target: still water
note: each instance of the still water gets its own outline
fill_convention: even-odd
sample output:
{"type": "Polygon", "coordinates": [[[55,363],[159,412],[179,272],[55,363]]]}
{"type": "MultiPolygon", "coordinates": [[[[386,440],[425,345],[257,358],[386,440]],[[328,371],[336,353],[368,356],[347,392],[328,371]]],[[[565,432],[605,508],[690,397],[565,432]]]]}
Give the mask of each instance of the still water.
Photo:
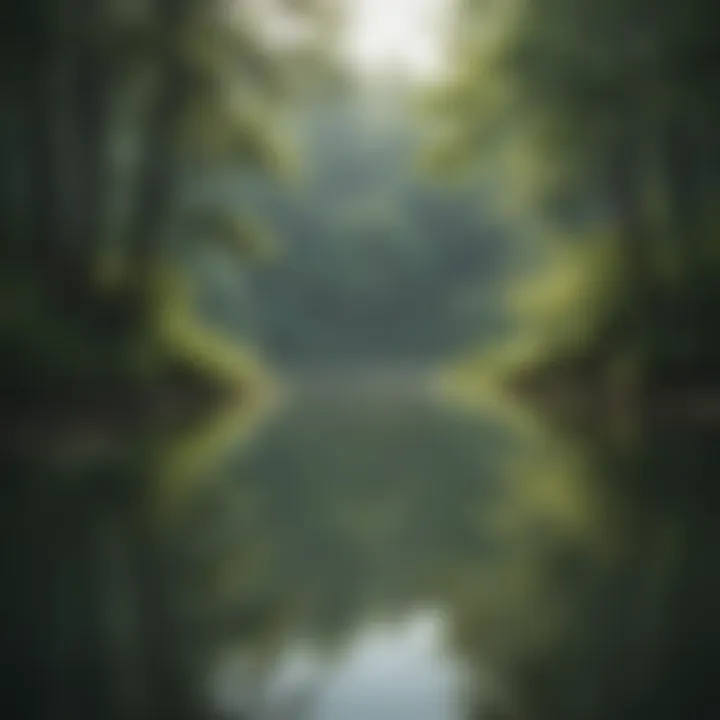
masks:
{"type": "MultiPolygon", "coordinates": [[[[236,453],[224,469],[225,477],[234,478],[247,513],[244,520],[250,552],[256,553],[255,570],[266,584],[263,592],[277,595],[290,618],[286,632],[304,637],[300,652],[291,642],[279,652],[266,680],[268,713],[279,718],[285,700],[294,713],[293,696],[307,695],[302,717],[315,720],[404,720],[463,720],[470,704],[469,671],[455,645],[449,603],[454,583],[472,566],[492,558],[494,541],[483,519],[502,494],[501,463],[512,439],[497,422],[444,401],[427,373],[387,372],[344,378],[330,374],[301,378],[252,443],[236,453]]],[[[245,670],[232,655],[215,677],[218,699],[229,715],[246,707],[248,692],[242,681],[245,670]]]]}
{"type": "Polygon", "coordinates": [[[720,435],[715,427],[623,418],[555,427],[545,418],[499,404],[471,404],[451,399],[423,372],[345,377],[322,373],[297,379],[249,433],[224,424],[208,439],[155,437],[105,463],[94,450],[66,452],[50,467],[47,452],[8,466],[2,489],[2,687],[3,717],[174,720],[491,720],[654,720],[717,716],[720,657],[720,526],[720,435]]]}
{"type": "Polygon", "coordinates": [[[243,666],[236,661],[225,666],[223,675],[216,675],[214,692],[225,715],[242,717],[244,712],[258,717],[362,720],[366,718],[381,720],[423,720],[460,720],[466,716],[465,697],[467,680],[462,666],[450,656],[445,637],[445,617],[428,609],[385,623],[367,621],[361,624],[340,650],[328,656],[309,645],[300,644],[288,645],[280,654],[260,696],[248,697],[248,688],[242,688],[243,666]]]}
{"type": "Polygon", "coordinates": [[[292,691],[278,681],[291,640],[281,641],[265,683],[268,709],[278,704],[277,682],[285,688],[285,711],[267,711],[271,717],[300,717],[312,720],[452,720],[473,717],[589,718],[671,716],[670,708],[707,708],[714,692],[708,676],[717,656],[718,624],[711,608],[720,597],[717,567],[718,533],[715,528],[716,473],[720,465],[720,453],[713,430],[601,425],[591,432],[551,433],[544,422],[450,401],[420,374],[405,377],[304,380],[252,444],[233,457],[225,471],[242,498],[248,544],[248,582],[269,604],[278,603],[286,638],[302,637],[310,657],[292,691]]]}

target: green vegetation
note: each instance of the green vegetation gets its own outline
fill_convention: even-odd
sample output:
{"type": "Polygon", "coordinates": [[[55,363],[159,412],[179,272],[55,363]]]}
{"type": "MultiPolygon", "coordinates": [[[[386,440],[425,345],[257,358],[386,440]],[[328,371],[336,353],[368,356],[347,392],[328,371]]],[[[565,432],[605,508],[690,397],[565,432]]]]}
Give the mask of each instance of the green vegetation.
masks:
{"type": "MultiPolygon", "coordinates": [[[[398,74],[355,82],[319,61],[305,24],[327,30],[337,18],[324,0],[269,3],[259,0],[28,0],[4,11],[0,27],[0,364],[2,481],[0,485],[0,716],[15,720],[205,720],[213,712],[208,683],[218,659],[248,650],[265,672],[293,632],[336,641],[366,617],[400,615],[421,603],[447,610],[459,653],[500,677],[513,713],[528,720],[636,720],[713,715],[719,585],[713,573],[717,493],[720,344],[715,329],[720,300],[718,189],[720,162],[720,13],[712,0],[486,0],[462,3],[455,28],[457,53],[431,113],[398,74]],[[541,398],[543,410],[573,410],[561,440],[511,426],[526,398],[541,398]],[[486,403],[485,414],[441,397],[430,371],[476,346],[481,349],[449,372],[449,388],[472,402],[471,385],[486,403]],[[262,356],[288,372],[289,398],[276,397],[262,356]],[[463,178],[434,177],[422,166],[432,145],[436,170],[471,169],[463,178]],[[259,438],[252,433],[271,415],[275,423],[259,438]]],[[[535,432],[549,416],[520,418],[535,432]]],[[[246,692],[262,691],[261,672],[246,692]]]]}
{"type": "Polygon", "coordinates": [[[208,566],[192,531],[192,508],[201,492],[191,493],[183,475],[198,458],[185,454],[181,469],[175,446],[229,405],[237,406],[232,419],[246,422],[263,376],[253,355],[208,329],[195,311],[194,280],[185,257],[200,248],[221,248],[234,263],[250,254],[253,244],[244,221],[209,202],[200,203],[189,181],[242,166],[261,173],[277,168],[277,153],[270,126],[293,49],[274,46],[255,7],[215,0],[70,1],[33,0],[3,8],[1,25],[3,114],[0,124],[0,315],[3,479],[0,491],[1,663],[0,713],[7,718],[206,718],[205,660],[211,644],[212,595],[196,592],[193,576],[208,566]]]}
{"type": "Polygon", "coordinates": [[[266,121],[281,81],[281,64],[264,45],[262,26],[240,7],[231,19],[223,2],[92,3],[45,3],[38,1],[10,11],[3,25],[3,53],[2,202],[2,377],[7,413],[37,415],[52,407],[62,415],[92,416],[99,422],[126,404],[136,416],[160,404],[182,406],[185,396],[194,396],[187,409],[212,404],[222,395],[244,391],[250,379],[241,356],[229,361],[214,358],[219,341],[197,343],[202,331],[191,310],[191,281],[180,260],[194,244],[212,244],[250,249],[241,218],[229,218],[209,202],[201,206],[187,193],[188,177],[215,175],[230,166],[272,167],[276,160],[266,121]]]}
{"type": "Polygon", "coordinates": [[[452,140],[444,152],[444,160],[480,154],[503,181],[514,212],[522,215],[550,250],[551,268],[543,283],[546,297],[536,296],[524,323],[533,335],[530,355],[508,373],[513,386],[532,391],[552,391],[559,385],[570,385],[597,398],[609,393],[649,398],[705,391],[716,385],[720,356],[713,321],[718,309],[717,194],[718,147],[715,129],[720,108],[717,92],[719,69],[716,5],[710,1],[683,5],[671,3],[542,0],[531,3],[470,3],[466,9],[459,42],[457,80],[447,92],[454,103],[452,140]],[[550,294],[557,296],[547,315],[539,322],[535,302],[545,305],[550,294]]]}

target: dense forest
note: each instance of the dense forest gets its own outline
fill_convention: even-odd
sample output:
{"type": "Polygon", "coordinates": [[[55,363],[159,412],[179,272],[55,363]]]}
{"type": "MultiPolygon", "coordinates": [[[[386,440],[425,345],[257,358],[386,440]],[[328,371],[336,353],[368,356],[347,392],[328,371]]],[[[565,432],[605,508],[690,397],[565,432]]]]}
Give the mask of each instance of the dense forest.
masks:
{"type": "Polygon", "coordinates": [[[718,92],[717,8],[713,2],[672,3],[541,0],[533,3],[468,3],[459,35],[457,79],[443,93],[443,107],[451,107],[449,138],[439,155],[439,162],[451,166],[468,157],[493,158],[519,213],[530,217],[549,247],[547,276],[523,303],[532,340],[517,373],[510,373],[518,387],[536,390],[568,387],[593,390],[594,396],[653,399],[708,391],[717,382],[718,352],[714,328],[718,302],[717,204],[718,160],[717,125],[718,92]]]}
{"type": "Polygon", "coordinates": [[[201,205],[185,193],[188,177],[211,176],[230,166],[247,165],[270,169],[277,161],[267,117],[283,82],[282,62],[251,8],[228,16],[226,3],[175,2],[62,4],[38,1],[9,12],[3,26],[4,80],[2,253],[4,326],[3,381],[23,414],[32,411],[34,395],[41,415],[53,396],[59,409],[102,415],[101,397],[111,395],[116,415],[139,414],[143,394],[156,393],[158,402],[145,404],[145,410],[159,410],[165,405],[187,405],[242,383],[241,374],[211,350],[197,323],[193,322],[179,262],[186,248],[197,243],[223,245],[232,257],[250,245],[241,220],[210,203],[201,205]]]}
{"type": "Polygon", "coordinates": [[[204,717],[205,662],[224,613],[198,579],[217,559],[203,557],[192,530],[188,458],[174,460],[180,441],[229,404],[247,413],[259,372],[238,348],[207,330],[196,316],[182,259],[192,246],[222,247],[234,263],[251,253],[252,244],[241,217],[187,195],[188,177],[211,177],[230,166],[276,171],[279,158],[268,119],[291,81],[284,68],[302,66],[299,46],[278,42],[261,7],[203,0],[73,1],[34,0],[2,7],[2,94],[0,195],[2,324],[2,585],[2,716],[15,718],[204,717]]]}
{"type": "MultiPolygon", "coordinates": [[[[488,666],[498,681],[497,714],[519,720],[629,719],[711,715],[718,705],[712,672],[718,655],[716,531],[720,280],[717,207],[720,176],[720,11],[712,0],[469,0],[443,4],[433,29],[412,34],[425,0],[27,0],[0,10],[2,116],[0,120],[0,451],[4,469],[0,490],[0,715],[12,719],[205,720],[219,713],[211,687],[219,657],[252,656],[248,697],[259,698],[288,639],[301,630],[330,652],[370,615],[400,615],[416,603],[436,604],[448,617],[452,650],[477,677],[488,666]]],[[[261,699],[229,714],[236,720],[264,718],[261,699]]],[[[299,699],[284,709],[283,720],[315,717],[299,699]]]]}

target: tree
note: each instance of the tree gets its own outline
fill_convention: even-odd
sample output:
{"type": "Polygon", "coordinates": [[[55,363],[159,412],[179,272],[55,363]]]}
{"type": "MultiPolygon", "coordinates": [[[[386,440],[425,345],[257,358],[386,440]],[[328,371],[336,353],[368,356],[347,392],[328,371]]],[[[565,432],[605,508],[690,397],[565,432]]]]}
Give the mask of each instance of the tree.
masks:
{"type": "MultiPolygon", "coordinates": [[[[635,348],[641,376],[661,383],[673,366],[687,373],[688,365],[716,355],[701,308],[716,301],[710,288],[718,272],[716,254],[710,251],[711,235],[698,218],[707,217],[708,198],[714,196],[719,158],[712,128],[718,113],[717,82],[720,70],[715,32],[717,8],[705,1],[682,6],[673,3],[542,0],[530,3],[470,3],[459,60],[458,80],[450,93],[459,103],[454,136],[460,149],[490,138],[506,150],[520,144],[541,169],[532,218],[549,217],[553,226],[564,225],[578,238],[602,223],[611,226],[618,252],[618,285],[625,295],[622,314],[607,320],[607,331],[595,351],[609,355],[635,348]],[[669,357],[669,347],[694,346],[684,358],[669,357]],[[687,329],[688,308],[695,308],[691,331],[687,329]],[[596,209],[577,214],[581,207],[596,209]]],[[[521,171],[528,172],[527,154],[521,171]]]]}
{"type": "MultiPolygon", "coordinates": [[[[15,669],[5,679],[3,698],[8,717],[192,717],[203,710],[198,698],[202,679],[193,670],[183,623],[186,597],[176,538],[164,528],[158,513],[157,457],[147,446],[162,445],[169,435],[205,417],[228,387],[199,363],[197,352],[171,346],[165,326],[169,267],[178,268],[194,217],[213,208],[199,207],[188,186],[188,175],[217,172],[231,165],[268,166],[276,159],[266,126],[267,113],[281,88],[283,56],[291,50],[273,45],[254,3],[232,5],[216,0],[33,0],[2,5],[3,119],[0,128],[0,210],[2,298],[3,453],[10,471],[3,485],[3,551],[0,568],[6,593],[2,610],[13,628],[3,635],[2,666],[15,669]]],[[[237,230],[236,219],[218,224],[237,230]]]]}

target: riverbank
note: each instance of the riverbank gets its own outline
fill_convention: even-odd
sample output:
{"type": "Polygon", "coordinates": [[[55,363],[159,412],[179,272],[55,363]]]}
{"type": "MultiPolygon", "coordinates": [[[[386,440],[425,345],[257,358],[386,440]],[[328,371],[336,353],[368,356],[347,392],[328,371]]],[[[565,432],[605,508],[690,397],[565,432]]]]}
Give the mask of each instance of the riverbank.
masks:
{"type": "Polygon", "coordinates": [[[680,382],[653,382],[631,374],[618,367],[589,366],[578,362],[541,362],[526,352],[524,356],[517,346],[502,349],[457,363],[445,373],[445,384],[468,401],[487,402],[488,397],[503,397],[514,405],[534,411],[546,421],[566,426],[579,425],[583,427],[641,422],[720,425],[720,383],[702,378],[695,382],[689,377],[680,382]]]}
{"type": "Polygon", "coordinates": [[[110,452],[115,448],[134,443],[134,438],[163,436],[189,432],[226,408],[254,405],[270,382],[269,374],[250,349],[241,347],[202,326],[191,314],[175,311],[157,319],[150,331],[141,332],[135,327],[113,329],[106,327],[97,333],[87,324],[52,317],[17,325],[4,343],[1,383],[4,400],[0,418],[3,430],[0,440],[6,453],[35,462],[52,462],[58,458],[86,458],[110,452]]]}

